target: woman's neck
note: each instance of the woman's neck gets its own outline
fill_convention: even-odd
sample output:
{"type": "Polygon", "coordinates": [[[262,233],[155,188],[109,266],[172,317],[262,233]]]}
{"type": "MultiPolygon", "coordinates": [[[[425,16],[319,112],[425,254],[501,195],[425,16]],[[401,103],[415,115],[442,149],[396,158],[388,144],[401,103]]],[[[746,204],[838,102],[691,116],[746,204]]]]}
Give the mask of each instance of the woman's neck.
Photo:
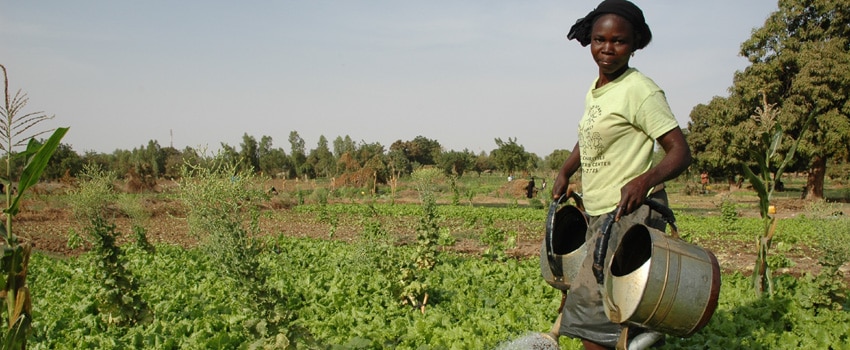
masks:
{"type": "Polygon", "coordinates": [[[615,80],[624,74],[630,67],[627,64],[620,69],[614,72],[607,74],[600,71],[598,80],[597,78],[596,88],[599,88],[615,80]]]}

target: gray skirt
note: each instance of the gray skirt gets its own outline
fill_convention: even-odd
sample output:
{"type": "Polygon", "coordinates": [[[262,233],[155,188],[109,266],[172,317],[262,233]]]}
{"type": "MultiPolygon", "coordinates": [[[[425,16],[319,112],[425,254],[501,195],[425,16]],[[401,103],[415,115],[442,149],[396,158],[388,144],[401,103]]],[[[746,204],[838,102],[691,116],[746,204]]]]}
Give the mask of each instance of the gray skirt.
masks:
{"type": "MultiPolygon", "coordinates": [[[[612,322],[605,315],[601,292],[602,288],[597,282],[592,270],[593,260],[593,253],[596,249],[597,236],[602,234],[601,229],[607,213],[603,215],[589,217],[586,238],[588,246],[587,253],[567,295],[561,318],[560,334],[570,337],[589,340],[595,343],[609,347],[615,347],[620,336],[623,326],[612,322]]],[[[647,205],[643,205],[639,209],[628,215],[623,217],[612,225],[608,245],[605,263],[607,267],[619,244],[620,238],[628,229],[637,224],[641,224],[664,231],[666,227],[666,222],[660,214],[650,209],[647,205]]],[[[668,205],[667,193],[662,190],[650,195],[650,199],[664,206],[668,205]]]]}

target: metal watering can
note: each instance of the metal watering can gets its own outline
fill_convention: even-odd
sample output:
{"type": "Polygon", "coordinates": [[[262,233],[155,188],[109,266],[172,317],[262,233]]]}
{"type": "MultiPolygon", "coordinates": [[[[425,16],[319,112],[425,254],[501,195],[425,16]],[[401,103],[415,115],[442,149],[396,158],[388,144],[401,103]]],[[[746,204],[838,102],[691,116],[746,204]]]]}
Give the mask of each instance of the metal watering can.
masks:
{"type": "Polygon", "coordinates": [[[541,275],[546,282],[553,287],[562,291],[561,303],[558,309],[558,316],[549,333],[539,333],[542,337],[548,341],[553,348],[558,348],[558,342],[562,308],[563,308],[567,292],[570,288],[571,282],[577,274],[588,250],[586,242],[588,223],[581,197],[573,192],[569,197],[565,194],[550,204],[546,221],[546,231],[540,250],[540,261],[541,275]],[[576,206],[564,204],[568,198],[572,198],[576,206]]]}
{"type": "Polygon", "coordinates": [[[646,203],[653,210],[661,213],[671,228],[671,235],[644,225],[634,225],[623,234],[611,260],[603,273],[597,269],[604,263],[610,225],[599,239],[604,240],[594,253],[594,271],[597,282],[601,285],[606,316],[613,322],[639,326],[654,331],[682,337],[689,337],[704,327],[712,316],[717,306],[721,281],[719,265],[714,253],[684,241],[679,238],[674,216],[670,209],[649,199],[646,203]]]}
{"type": "Polygon", "coordinates": [[[562,205],[567,199],[566,195],[561,196],[558,200],[553,201],[550,205],[546,221],[546,233],[540,249],[540,260],[541,274],[544,280],[553,287],[562,291],[568,291],[572,281],[575,277],[587,252],[586,240],[588,223],[581,198],[573,192],[571,196],[576,205],[562,205]]]}
{"type": "MultiPolygon", "coordinates": [[[[709,251],[680,240],[672,209],[647,199],[647,206],[661,214],[671,227],[671,235],[644,225],[634,225],[624,234],[608,266],[604,266],[610,232],[617,211],[610,213],[603,223],[593,256],[593,272],[602,290],[606,316],[613,322],[639,326],[651,330],[629,341],[628,349],[641,349],[654,343],[662,333],[687,337],[702,329],[708,322],[716,309],[720,286],[720,270],[716,257],[709,251]]],[[[550,285],[563,292],[557,318],[550,332],[541,334],[555,345],[558,341],[561,313],[566,295],[587,251],[587,219],[580,197],[573,193],[577,207],[568,206],[560,207],[566,196],[561,197],[550,205],[540,257],[541,275],[550,285]]],[[[622,336],[627,338],[628,326],[622,336]]]]}

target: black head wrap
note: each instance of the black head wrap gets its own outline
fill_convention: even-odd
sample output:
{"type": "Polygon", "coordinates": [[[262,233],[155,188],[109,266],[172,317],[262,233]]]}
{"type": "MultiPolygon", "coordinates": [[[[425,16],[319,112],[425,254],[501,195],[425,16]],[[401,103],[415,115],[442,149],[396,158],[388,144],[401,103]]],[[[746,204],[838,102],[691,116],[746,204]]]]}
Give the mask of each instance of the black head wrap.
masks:
{"type": "Polygon", "coordinates": [[[639,34],[637,37],[638,41],[635,49],[641,49],[647,46],[651,40],[652,36],[650,29],[646,23],[645,18],[641,9],[631,2],[626,0],[605,0],[586,16],[578,20],[571,28],[567,36],[569,40],[576,39],[583,46],[587,46],[591,40],[590,36],[592,31],[592,27],[595,20],[598,16],[609,13],[618,15],[630,22],[635,30],[639,34]]]}

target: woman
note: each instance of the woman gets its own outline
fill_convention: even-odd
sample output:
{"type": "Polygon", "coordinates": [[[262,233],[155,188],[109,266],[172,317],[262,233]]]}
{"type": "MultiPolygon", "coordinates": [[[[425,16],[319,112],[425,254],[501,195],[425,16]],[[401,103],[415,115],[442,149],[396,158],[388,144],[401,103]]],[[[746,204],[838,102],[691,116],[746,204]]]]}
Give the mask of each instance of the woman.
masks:
{"type": "MultiPolygon", "coordinates": [[[[623,231],[636,224],[644,224],[661,230],[665,230],[665,223],[658,213],[652,212],[644,203],[648,198],[667,206],[667,198],[662,182],[675,178],[687,168],[691,161],[690,150],[661,89],[650,79],[628,64],[635,51],[642,49],[651,41],[652,35],[641,10],[631,2],[623,0],[605,0],[571,28],[567,38],[577,40],[584,46],[590,45],[590,52],[598,67],[598,75],[587,94],[584,114],[579,124],[579,139],[572,153],[562,166],[553,187],[553,197],[557,199],[568,190],[569,178],[580,169],[585,210],[590,217],[587,234],[588,252],[594,252],[597,235],[601,234],[601,225],[608,213],[615,212],[615,222],[610,231],[607,256],[609,261],[623,231]],[[658,164],[652,165],[652,156],[656,140],[662,147],[666,154],[658,164]]],[[[577,277],[572,282],[563,310],[560,334],[582,339],[586,349],[600,349],[613,348],[620,341],[622,345],[634,338],[634,329],[621,337],[622,326],[610,322],[604,313],[601,291],[592,271],[593,255],[587,254],[577,277]]]]}

